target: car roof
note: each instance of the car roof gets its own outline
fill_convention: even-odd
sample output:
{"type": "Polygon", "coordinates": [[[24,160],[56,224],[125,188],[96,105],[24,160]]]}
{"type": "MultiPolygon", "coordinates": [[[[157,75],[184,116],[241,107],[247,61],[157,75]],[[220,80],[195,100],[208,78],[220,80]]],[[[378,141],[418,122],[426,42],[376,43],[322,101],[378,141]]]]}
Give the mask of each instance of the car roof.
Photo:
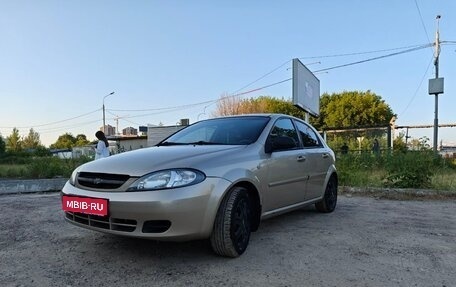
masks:
{"type": "Polygon", "coordinates": [[[251,114],[241,114],[233,115],[221,116],[213,118],[211,119],[224,118],[243,117],[272,117],[270,118],[286,117],[294,118],[299,119],[295,117],[290,115],[275,113],[253,113],[251,114]]]}

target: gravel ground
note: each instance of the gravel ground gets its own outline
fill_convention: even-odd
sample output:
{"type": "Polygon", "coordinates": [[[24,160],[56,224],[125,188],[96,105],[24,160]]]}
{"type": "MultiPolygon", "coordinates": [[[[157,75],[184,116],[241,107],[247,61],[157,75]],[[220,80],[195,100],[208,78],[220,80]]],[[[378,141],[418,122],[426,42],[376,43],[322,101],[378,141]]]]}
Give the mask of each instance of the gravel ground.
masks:
{"type": "Polygon", "coordinates": [[[398,201],[378,199],[370,197],[353,197],[341,196],[336,211],[330,214],[321,214],[310,208],[297,211],[262,222],[259,231],[253,234],[248,249],[241,257],[234,259],[218,257],[213,254],[207,241],[198,241],[183,243],[168,243],[117,237],[79,228],[64,221],[58,193],[48,194],[0,195],[0,286],[441,286],[456,286],[456,201],[398,201]]]}

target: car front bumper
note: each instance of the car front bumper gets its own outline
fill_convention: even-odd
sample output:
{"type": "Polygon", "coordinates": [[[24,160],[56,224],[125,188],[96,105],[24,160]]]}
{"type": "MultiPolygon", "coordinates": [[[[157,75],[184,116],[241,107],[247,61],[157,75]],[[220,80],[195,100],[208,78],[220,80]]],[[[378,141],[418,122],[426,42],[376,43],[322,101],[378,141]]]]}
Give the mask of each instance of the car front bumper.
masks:
{"type": "Polygon", "coordinates": [[[74,196],[109,199],[108,216],[104,217],[79,213],[65,212],[65,219],[73,224],[85,228],[107,233],[134,237],[178,241],[205,238],[209,237],[212,230],[214,220],[221,200],[231,183],[225,179],[209,177],[202,182],[196,185],[173,189],[152,191],[132,192],[104,192],[81,189],[72,185],[67,182],[62,190],[62,195],[70,195],[74,196]]]}

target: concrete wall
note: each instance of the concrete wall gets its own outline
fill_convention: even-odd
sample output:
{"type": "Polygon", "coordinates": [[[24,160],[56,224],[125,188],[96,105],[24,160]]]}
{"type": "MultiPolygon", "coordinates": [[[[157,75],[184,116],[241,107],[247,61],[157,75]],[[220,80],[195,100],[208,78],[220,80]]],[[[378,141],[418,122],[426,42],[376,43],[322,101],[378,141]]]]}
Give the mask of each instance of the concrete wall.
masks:
{"type": "Polygon", "coordinates": [[[54,179],[41,179],[19,180],[0,180],[0,195],[5,194],[28,193],[40,192],[59,191],[63,188],[68,179],[66,178],[58,178],[54,179]]]}

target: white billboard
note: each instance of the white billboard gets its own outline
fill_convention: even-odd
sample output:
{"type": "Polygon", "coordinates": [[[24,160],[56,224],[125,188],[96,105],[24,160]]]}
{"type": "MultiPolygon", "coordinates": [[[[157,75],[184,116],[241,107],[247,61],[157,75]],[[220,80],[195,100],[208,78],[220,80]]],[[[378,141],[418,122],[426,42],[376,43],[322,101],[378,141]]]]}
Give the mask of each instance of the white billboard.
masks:
{"type": "Polygon", "coordinates": [[[320,81],[316,77],[298,58],[293,59],[292,68],[293,69],[292,84],[293,88],[292,95],[293,104],[314,116],[319,116],[320,112],[319,108],[320,98],[320,81]]]}

